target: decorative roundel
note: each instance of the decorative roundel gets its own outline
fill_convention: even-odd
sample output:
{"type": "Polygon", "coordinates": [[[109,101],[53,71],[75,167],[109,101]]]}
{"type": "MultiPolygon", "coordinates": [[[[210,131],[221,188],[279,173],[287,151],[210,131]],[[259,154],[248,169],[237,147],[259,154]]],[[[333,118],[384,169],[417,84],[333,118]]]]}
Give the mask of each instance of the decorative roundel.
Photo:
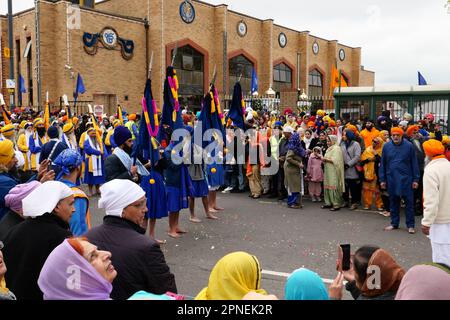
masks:
{"type": "Polygon", "coordinates": [[[342,61],[346,60],[345,59],[345,51],[342,49],[340,49],[339,52],[339,59],[342,61]]]}
{"type": "Polygon", "coordinates": [[[188,24],[192,23],[195,19],[196,16],[195,9],[192,3],[191,2],[186,0],[187,1],[183,1],[180,5],[180,15],[183,21],[188,24]]]}
{"type": "Polygon", "coordinates": [[[247,26],[246,24],[243,20],[239,22],[237,26],[237,31],[240,36],[243,37],[247,34],[247,26]]]}
{"type": "Polygon", "coordinates": [[[102,32],[101,38],[103,43],[107,48],[112,49],[116,47],[118,39],[118,37],[117,33],[114,29],[110,28],[105,28],[102,32]]]}
{"type": "Polygon", "coordinates": [[[317,55],[319,52],[319,44],[316,42],[314,42],[312,48],[314,54],[317,55]]]}
{"type": "Polygon", "coordinates": [[[280,47],[284,48],[285,46],[286,48],[287,42],[287,37],[284,33],[280,33],[278,39],[280,47]]]}

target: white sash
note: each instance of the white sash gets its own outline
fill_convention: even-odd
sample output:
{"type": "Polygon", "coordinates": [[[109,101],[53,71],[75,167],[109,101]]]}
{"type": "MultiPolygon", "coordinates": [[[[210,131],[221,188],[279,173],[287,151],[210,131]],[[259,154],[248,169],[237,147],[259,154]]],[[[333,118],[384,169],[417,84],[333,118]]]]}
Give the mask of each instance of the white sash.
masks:
{"type": "Polygon", "coordinates": [[[63,140],[62,140],[69,148],[74,150],[78,150],[77,145],[67,137],[67,135],[63,133],[63,140]]]}
{"type": "MultiPolygon", "coordinates": [[[[91,155],[90,156],[90,161],[92,161],[92,168],[93,172],[92,173],[94,177],[102,176],[102,168],[101,157],[103,156],[91,155]]],[[[99,147],[96,147],[92,141],[91,137],[87,137],[91,148],[97,150],[97,151],[101,151],[99,147]]]]}
{"type": "MultiPolygon", "coordinates": [[[[43,145],[37,132],[35,132],[33,136],[35,146],[40,146],[42,148],[43,145]]],[[[41,152],[37,153],[35,153],[36,169],[38,171],[39,171],[40,165],[40,156],[41,152]]]]}

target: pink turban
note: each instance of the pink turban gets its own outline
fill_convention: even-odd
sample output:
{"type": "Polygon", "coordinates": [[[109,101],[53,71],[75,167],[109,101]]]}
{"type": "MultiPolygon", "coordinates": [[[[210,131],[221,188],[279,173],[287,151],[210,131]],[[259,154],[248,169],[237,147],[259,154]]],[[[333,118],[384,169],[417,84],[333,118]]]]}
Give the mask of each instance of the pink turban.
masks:
{"type": "Polygon", "coordinates": [[[17,185],[9,191],[5,198],[5,205],[13,211],[17,213],[22,213],[22,200],[36,188],[42,184],[36,180],[31,182],[17,185]]]}

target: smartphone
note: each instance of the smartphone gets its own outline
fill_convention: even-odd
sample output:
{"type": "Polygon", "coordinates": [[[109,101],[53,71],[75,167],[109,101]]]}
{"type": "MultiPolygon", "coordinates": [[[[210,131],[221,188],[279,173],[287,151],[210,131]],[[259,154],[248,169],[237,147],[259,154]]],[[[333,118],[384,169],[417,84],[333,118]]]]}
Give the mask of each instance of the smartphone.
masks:
{"type": "Polygon", "coordinates": [[[347,271],[350,270],[350,257],[351,253],[350,248],[351,250],[350,244],[341,244],[340,247],[342,252],[342,256],[341,265],[343,271],[347,271]]]}

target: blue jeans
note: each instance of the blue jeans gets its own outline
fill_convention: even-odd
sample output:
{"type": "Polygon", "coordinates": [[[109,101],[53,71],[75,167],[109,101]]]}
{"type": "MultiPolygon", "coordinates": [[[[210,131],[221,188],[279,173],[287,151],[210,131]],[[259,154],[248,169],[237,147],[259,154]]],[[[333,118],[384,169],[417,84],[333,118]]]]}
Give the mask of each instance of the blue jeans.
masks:
{"type": "Polygon", "coordinates": [[[288,196],[287,202],[288,206],[295,205],[299,205],[299,199],[300,193],[298,192],[294,193],[292,193],[292,194],[288,196]]]}
{"type": "Polygon", "coordinates": [[[241,190],[244,190],[245,186],[244,181],[243,169],[243,165],[239,164],[233,166],[234,169],[231,178],[231,182],[230,186],[234,187],[234,188],[238,187],[240,191],[241,190]]]}
{"type": "MultiPolygon", "coordinates": [[[[393,227],[398,228],[400,223],[400,209],[401,197],[395,196],[390,195],[389,200],[390,198],[390,204],[391,224],[393,227]]],[[[414,212],[415,208],[414,203],[414,197],[412,193],[410,195],[402,197],[405,200],[406,206],[405,215],[406,213],[406,222],[407,228],[415,228],[415,216],[414,212]]]]}

